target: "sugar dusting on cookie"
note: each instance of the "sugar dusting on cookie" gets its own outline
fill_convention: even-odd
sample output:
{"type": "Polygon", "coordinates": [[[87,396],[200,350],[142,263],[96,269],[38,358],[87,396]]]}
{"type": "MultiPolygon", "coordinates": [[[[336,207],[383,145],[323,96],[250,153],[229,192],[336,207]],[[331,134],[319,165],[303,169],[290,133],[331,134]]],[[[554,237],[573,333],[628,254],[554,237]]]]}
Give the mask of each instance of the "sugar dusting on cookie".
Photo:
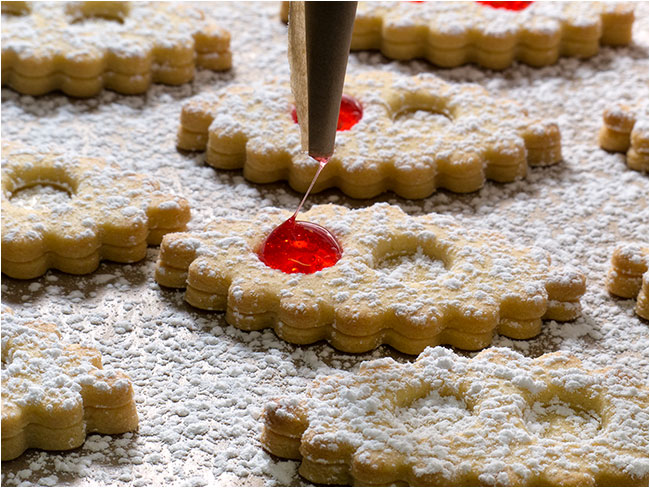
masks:
{"type": "Polygon", "coordinates": [[[177,144],[181,149],[206,150],[206,163],[220,169],[244,168],[245,178],[260,184],[286,179],[295,190],[307,191],[318,171],[324,172],[315,185],[316,192],[333,186],[356,198],[371,198],[389,189],[406,198],[425,198],[439,188],[465,193],[479,189],[487,180],[511,182],[525,177],[530,168],[558,164],[561,160],[561,138],[556,124],[551,120],[531,120],[522,106],[515,101],[496,97],[476,84],[450,84],[429,73],[408,76],[378,70],[348,75],[344,89],[346,95],[355,97],[363,107],[363,117],[348,130],[338,132],[333,155],[325,168],[303,153],[298,143],[299,129],[285,113],[292,102],[288,82],[235,84],[220,92],[202,94],[188,101],[181,113],[177,144]]]}
{"type": "Polygon", "coordinates": [[[191,6],[166,2],[65,2],[8,2],[2,6],[3,19],[2,42],[3,72],[2,83],[26,94],[39,95],[59,89],[70,95],[84,97],[96,95],[105,87],[127,94],[144,93],[153,81],[176,85],[190,81],[194,77],[195,66],[217,70],[229,69],[231,65],[230,34],[218,26],[199,9],[191,6]]]}
{"type": "MultiPolygon", "coordinates": [[[[338,369],[356,371],[360,361],[394,355],[399,362],[414,361],[386,349],[355,356],[339,353],[327,345],[297,347],[285,344],[271,332],[245,332],[227,326],[218,314],[198,311],[184,304],[182,293],[162,290],[152,282],[157,251],[150,250],[146,261],[136,265],[101,265],[96,273],[76,279],[53,271],[34,281],[2,280],[3,301],[24,319],[44,318],[58,323],[61,332],[73,342],[90,343],[101,351],[105,365],[126,371],[133,381],[140,420],[140,433],[115,436],[91,435],[80,450],[64,454],[30,453],[2,467],[2,484],[70,485],[77,483],[145,486],[182,480],[188,485],[227,484],[302,484],[295,462],[270,457],[260,446],[261,413],[268,398],[301,394],[316,375],[336,373],[338,369]]],[[[527,342],[498,337],[494,343],[534,357],[556,349],[573,353],[590,367],[627,366],[629,374],[647,383],[648,326],[634,315],[634,301],[611,299],[605,287],[605,275],[618,239],[630,242],[648,241],[647,177],[626,169],[624,155],[604,153],[596,144],[604,106],[622,101],[631,104],[648,95],[648,6],[636,3],[635,46],[618,49],[603,48],[592,60],[562,59],[555,66],[539,69],[518,65],[497,74],[471,66],[434,73],[448,82],[477,82],[493,93],[523,102],[531,117],[557,120],[562,134],[564,162],[556,167],[532,171],[525,181],[502,185],[489,183],[478,192],[460,196],[443,191],[419,203],[400,199],[389,194],[380,198],[396,203],[413,216],[431,212],[451,215],[469,228],[493,229],[524,246],[537,245],[554,255],[557,264],[573,265],[588,275],[588,289],[582,300],[583,317],[567,324],[550,323],[539,338],[527,342]]],[[[188,98],[214,87],[224,88],[233,81],[257,83],[261,77],[288,76],[286,61],[286,28],[277,19],[277,4],[242,4],[236,9],[224,4],[210,7],[213,16],[232,32],[237,75],[198,72],[194,83],[175,88],[154,86],[146,96],[126,97],[105,90],[98,98],[78,101],[57,94],[36,99],[3,89],[2,136],[22,141],[42,150],[63,146],[79,154],[109,159],[126,169],[150,174],[163,183],[163,188],[187,197],[194,212],[189,230],[200,230],[216,216],[250,217],[267,205],[293,210],[301,197],[283,184],[261,186],[247,183],[239,172],[218,171],[205,165],[201,154],[179,154],[174,147],[179,114],[188,98]]],[[[379,69],[412,74],[432,69],[427,62],[392,63],[374,52],[351,55],[349,72],[379,69]]],[[[337,190],[314,196],[313,203],[340,203],[357,208],[368,203],[344,198],[337,190]]],[[[537,422],[551,406],[543,406],[530,421],[537,422]]],[[[516,381],[535,389],[532,379],[522,377],[516,381]]],[[[622,424],[621,434],[633,438],[635,434],[622,424]]]]}
{"type": "Polygon", "coordinates": [[[577,485],[642,484],[648,477],[647,451],[648,403],[647,387],[614,368],[594,371],[585,369],[575,357],[565,352],[547,354],[532,360],[505,348],[489,348],[471,360],[457,356],[447,348],[428,348],[413,363],[397,364],[389,358],[362,363],[358,373],[345,373],[319,378],[300,401],[271,400],[267,406],[262,441],[267,450],[282,457],[301,458],[300,473],[314,483],[354,485],[406,483],[417,486],[453,485],[577,485]],[[631,434],[621,441],[619,424],[622,420],[631,434]]]}

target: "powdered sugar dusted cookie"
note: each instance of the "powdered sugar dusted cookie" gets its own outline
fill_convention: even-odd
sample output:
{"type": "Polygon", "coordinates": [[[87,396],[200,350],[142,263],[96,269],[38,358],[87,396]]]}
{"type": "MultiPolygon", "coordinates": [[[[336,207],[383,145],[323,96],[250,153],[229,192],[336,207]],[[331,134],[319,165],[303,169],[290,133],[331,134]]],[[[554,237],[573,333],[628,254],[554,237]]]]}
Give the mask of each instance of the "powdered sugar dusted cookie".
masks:
{"type": "Polygon", "coordinates": [[[243,330],[274,329],[281,338],[293,343],[304,344],[326,339],[336,348],[349,352],[368,351],[382,344],[388,344],[403,352],[418,354],[428,345],[451,344],[462,349],[476,350],[488,346],[495,330],[511,338],[526,339],[539,334],[543,318],[564,321],[576,318],[581,312],[579,300],[585,290],[585,278],[578,271],[550,269],[548,253],[538,248],[526,249],[515,247],[499,234],[475,229],[465,229],[446,216],[432,214],[420,217],[409,217],[396,206],[377,204],[369,208],[354,210],[332,205],[315,206],[303,215],[305,219],[331,230],[342,248],[342,256],[334,265],[312,274],[287,274],[266,266],[258,256],[262,243],[274,227],[290,216],[286,211],[265,210],[252,220],[219,219],[203,233],[178,233],[164,236],[156,270],[156,281],[165,287],[186,288],[185,299],[192,305],[203,309],[225,311],[227,322],[243,330]]]}
{"type": "Polygon", "coordinates": [[[304,396],[273,401],[266,407],[262,444],[270,452],[279,456],[301,460],[300,475],[315,483],[363,486],[403,484],[415,486],[607,486],[631,485],[648,486],[648,387],[622,367],[593,371],[584,368],[578,359],[564,352],[551,353],[532,360],[506,348],[489,348],[470,360],[441,347],[426,349],[414,363],[399,364],[388,358],[364,362],[357,373],[343,372],[337,375],[318,378],[304,396]]]}
{"type": "Polygon", "coordinates": [[[184,230],[190,218],[189,204],[185,199],[161,191],[159,183],[151,178],[128,171],[98,159],[85,158],[53,152],[45,153],[14,143],[2,142],[2,272],[14,278],[33,278],[41,275],[51,268],[75,274],[90,273],[97,268],[101,259],[123,262],[135,262],[145,257],[147,244],[159,244],[165,233],[184,230]],[[42,192],[37,192],[32,199],[20,198],[21,193],[39,185],[42,192]]]}
{"type": "Polygon", "coordinates": [[[648,172],[649,164],[649,136],[648,113],[647,99],[636,108],[621,104],[606,109],[603,114],[603,124],[599,133],[599,143],[602,148],[610,151],[627,153],[627,166],[634,170],[648,172]]]}
{"type": "Polygon", "coordinates": [[[153,82],[176,85],[188,82],[193,78],[196,66],[213,70],[225,70],[231,67],[230,34],[215,24],[202,10],[178,3],[156,2],[2,2],[2,84],[29,95],[39,95],[58,89],[70,95],[83,97],[95,95],[105,87],[126,94],[144,93],[153,82]]]}
{"type": "Polygon", "coordinates": [[[472,62],[491,69],[503,69],[518,61],[534,66],[543,66],[555,63],[560,56],[590,57],[598,53],[600,45],[616,46],[630,44],[635,11],[631,4],[603,2],[533,2],[510,2],[510,8],[493,8],[489,2],[359,2],[351,44],[351,50],[379,49],[387,57],[401,60],[424,58],[441,67],[453,67],[472,62]],[[515,3],[523,10],[512,10],[515,3]]]}
{"type": "Polygon", "coordinates": [[[2,460],[14,459],[31,447],[49,450],[64,450],[76,448],[84,443],[87,433],[114,434],[137,430],[138,418],[133,397],[133,389],[129,378],[120,371],[102,369],[101,355],[96,349],[64,342],[55,325],[44,323],[22,323],[13,320],[8,310],[3,309],[2,326],[2,460]]]}
{"type": "Polygon", "coordinates": [[[632,298],[637,297],[636,314],[648,320],[648,248],[644,246],[633,244],[625,244],[615,249],[611,262],[611,267],[607,276],[607,284],[609,292],[617,296],[625,298],[632,298]]]}
{"type": "MultiPolygon", "coordinates": [[[[338,131],[333,156],[315,184],[314,192],[335,186],[354,198],[369,198],[389,189],[406,198],[424,198],[440,187],[459,192],[471,192],[482,187],[486,179],[507,183],[525,176],[529,166],[545,166],[557,163],[562,159],[560,134],[557,124],[528,119],[526,110],[513,101],[494,98],[480,86],[449,84],[430,74],[410,76],[374,71],[350,77],[346,81],[339,125],[349,129],[338,131]]],[[[243,168],[245,178],[257,183],[285,180],[299,192],[307,189],[319,165],[301,150],[299,127],[292,115],[292,97],[288,82],[262,85],[231,85],[221,92],[197,96],[183,107],[177,147],[192,150],[205,150],[207,163],[219,169],[243,168]]]]}

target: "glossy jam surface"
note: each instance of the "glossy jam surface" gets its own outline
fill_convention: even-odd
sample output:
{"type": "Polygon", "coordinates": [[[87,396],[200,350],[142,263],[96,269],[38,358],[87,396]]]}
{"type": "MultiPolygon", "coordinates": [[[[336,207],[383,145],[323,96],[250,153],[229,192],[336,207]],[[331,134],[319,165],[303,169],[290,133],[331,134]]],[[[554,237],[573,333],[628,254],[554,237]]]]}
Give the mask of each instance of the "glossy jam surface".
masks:
{"type": "Polygon", "coordinates": [[[288,273],[299,273],[310,274],[335,264],[340,259],[342,252],[340,245],[332,234],[326,229],[314,223],[303,221],[296,221],[295,217],[291,217],[271,232],[263,244],[258,255],[261,261],[269,267],[288,273]]]}
{"type": "Polygon", "coordinates": [[[478,3],[489,6],[494,8],[498,8],[516,11],[522,10],[528,7],[534,1],[478,1],[478,3]]]}
{"type": "MultiPolygon", "coordinates": [[[[358,123],[363,118],[363,110],[361,104],[353,97],[343,94],[341,101],[339,116],[337,126],[337,131],[344,131],[348,130],[358,123]]],[[[295,124],[298,123],[296,107],[293,107],[291,111],[291,116],[295,124]]]]}

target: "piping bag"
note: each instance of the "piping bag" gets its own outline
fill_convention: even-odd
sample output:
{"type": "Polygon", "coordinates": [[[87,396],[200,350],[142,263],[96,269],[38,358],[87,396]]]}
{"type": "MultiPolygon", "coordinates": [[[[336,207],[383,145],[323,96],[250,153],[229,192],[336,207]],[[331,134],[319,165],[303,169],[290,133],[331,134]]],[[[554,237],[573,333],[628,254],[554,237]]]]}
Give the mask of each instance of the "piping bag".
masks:
{"type": "Polygon", "coordinates": [[[288,273],[312,273],[333,265],[341,258],[342,250],[335,237],[326,229],[317,224],[305,221],[296,221],[297,216],[319,175],[333,153],[343,87],[357,2],[306,2],[291,1],[289,13],[289,58],[291,74],[291,86],[296,105],[296,113],[300,128],[302,149],[319,162],[319,167],[293,216],[273,230],[265,240],[259,254],[260,260],[270,267],[288,273]]]}
{"type": "Polygon", "coordinates": [[[291,86],[296,105],[297,118],[300,128],[302,149],[322,164],[328,160],[333,153],[339,112],[357,2],[335,1],[291,1],[289,11],[288,50],[291,75],[291,86]]]}

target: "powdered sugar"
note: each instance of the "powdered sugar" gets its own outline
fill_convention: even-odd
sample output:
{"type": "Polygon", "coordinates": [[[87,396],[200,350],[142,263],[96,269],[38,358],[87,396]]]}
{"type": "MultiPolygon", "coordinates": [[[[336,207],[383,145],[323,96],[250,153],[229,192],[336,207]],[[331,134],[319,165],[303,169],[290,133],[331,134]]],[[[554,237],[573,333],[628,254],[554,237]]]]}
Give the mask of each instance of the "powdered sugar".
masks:
{"type": "MultiPolygon", "coordinates": [[[[341,354],[323,343],[306,347],[289,346],[270,332],[244,332],[225,325],[221,314],[202,312],[185,304],[181,292],[160,288],[152,281],[156,249],[150,249],[145,261],[132,265],[103,264],[95,274],[78,277],[52,272],[34,281],[17,281],[2,277],[2,298],[20,317],[52,319],[69,340],[93,345],[101,350],[105,365],[124,370],[134,382],[141,432],[117,436],[92,435],[81,449],[66,453],[29,452],[14,462],[3,463],[2,484],[84,484],[148,486],[154,484],[301,484],[294,462],[281,461],[268,455],[259,445],[260,413],[270,398],[301,393],[315,375],[353,369],[363,360],[390,355],[401,361],[413,361],[384,347],[364,355],[341,354]]],[[[533,118],[558,120],[562,136],[564,162],[555,167],[530,171],[526,180],[502,185],[490,182],[480,191],[462,196],[442,191],[420,202],[400,199],[389,193],[372,201],[389,200],[415,216],[434,211],[452,217],[468,228],[494,229],[521,245],[541,247],[552,254],[555,264],[571,264],[588,276],[582,319],[564,324],[550,322],[538,338],[521,342],[498,336],[494,342],[532,356],[555,350],[571,351],[592,366],[624,365],[647,383],[648,326],[634,315],[634,300],[613,299],[605,290],[605,276],[613,250],[619,241],[648,242],[647,177],[625,168],[624,155],[606,153],[597,147],[597,134],[606,105],[648,97],[647,5],[636,3],[635,44],[627,48],[605,48],[589,61],[563,57],[556,65],[540,69],[517,65],[498,74],[472,66],[441,71],[424,62],[391,63],[377,53],[362,52],[350,56],[349,73],[381,69],[410,74],[428,70],[448,82],[474,82],[503,97],[521,101],[533,118]]],[[[164,183],[162,188],[187,197],[193,212],[190,230],[200,230],[216,216],[250,217],[270,205],[293,211],[301,196],[283,183],[256,186],[245,181],[239,171],[218,171],[203,164],[203,154],[179,153],[174,146],[181,106],[193,95],[236,82],[250,83],[279,76],[287,79],[286,27],[278,21],[277,3],[204,5],[233,34],[234,70],[230,73],[197,72],[194,83],[178,87],[154,86],[145,96],[129,97],[106,91],[96,98],[81,101],[56,94],[36,99],[3,89],[2,136],[44,149],[59,146],[79,154],[112,160],[125,169],[148,173],[164,183]]],[[[348,199],[335,189],[310,197],[308,204],[333,202],[355,208],[368,206],[368,201],[348,199]]]]}
{"type": "Polygon", "coordinates": [[[648,467],[641,468],[647,455],[648,437],[633,435],[648,429],[647,392],[642,385],[621,377],[615,368],[606,372],[585,370],[576,359],[564,353],[551,354],[532,361],[508,349],[491,348],[471,360],[456,356],[446,348],[427,348],[414,363],[400,365],[388,359],[362,363],[359,372],[325,377],[314,383],[301,404],[272,402],[266,411],[264,442],[273,452],[290,438],[300,440],[301,472],[312,481],[331,484],[368,483],[388,484],[399,481],[417,485],[458,484],[476,484],[476,480],[495,480],[504,485],[539,483],[553,485],[581,480],[588,484],[620,476],[637,476],[636,483],[647,477],[648,467]],[[634,434],[621,442],[621,429],[634,434]],[[623,427],[617,422],[627,418],[623,427]],[[284,415],[287,407],[293,415],[284,415]],[[515,474],[509,469],[518,466],[515,474]]]}

